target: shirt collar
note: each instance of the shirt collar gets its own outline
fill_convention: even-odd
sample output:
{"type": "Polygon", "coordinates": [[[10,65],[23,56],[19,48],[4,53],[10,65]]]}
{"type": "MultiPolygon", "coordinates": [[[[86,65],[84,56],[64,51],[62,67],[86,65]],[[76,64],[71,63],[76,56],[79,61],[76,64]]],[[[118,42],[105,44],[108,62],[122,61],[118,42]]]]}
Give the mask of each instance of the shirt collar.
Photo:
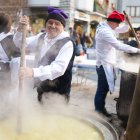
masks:
{"type": "Polygon", "coordinates": [[[48,39],[47,35],[48,36],[46,32],[46,34],[44,38],[45,38],[45,42],[54,42],[58,40],[63,39],[65,37],[69,37],[69,34],[68,33],[64,31],[64,32],[61,33],[57,36],[51,39],[48,39]]]}

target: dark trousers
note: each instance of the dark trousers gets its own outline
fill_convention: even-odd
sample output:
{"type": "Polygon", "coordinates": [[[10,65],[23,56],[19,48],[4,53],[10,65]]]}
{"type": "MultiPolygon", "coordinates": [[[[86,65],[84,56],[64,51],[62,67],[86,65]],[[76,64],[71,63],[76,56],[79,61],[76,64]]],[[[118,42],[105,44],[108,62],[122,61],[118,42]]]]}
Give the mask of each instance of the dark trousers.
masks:
{"type": "Polygon", "coordinates": [[[96,67],[97,74],[98,76],[98,80],[96,94],[94,99],[95,109],[95,110],[100,111],[102,111],[105,107],[105,101],[107,94],[109,90],[109,88],[106,77],[105,72],[103,68],[103,66],[99,66],[101,67],[96,67]]]}

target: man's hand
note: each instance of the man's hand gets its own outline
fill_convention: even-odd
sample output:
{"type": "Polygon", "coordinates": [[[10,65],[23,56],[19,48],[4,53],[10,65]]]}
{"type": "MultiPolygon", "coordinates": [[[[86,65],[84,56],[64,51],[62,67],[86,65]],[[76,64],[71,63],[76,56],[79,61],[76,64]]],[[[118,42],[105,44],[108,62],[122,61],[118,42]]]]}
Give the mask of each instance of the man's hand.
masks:
{"type": "Polygon", "coordinates": [[[22,31],[24,25],[25,26],[26,25],[28,29],[29,25],[29,17],[28,17],[24,15],[24,16],[21,17],[19,23],[19,25],[17,29],[18,31],[22,31]]]}
{"type": "Polygon", "coordinates": [[[19,72],[19,77],[23,78],[26,77],[30,78],[33,77],[33,69],[32,68],[24,67],[20,67],[19,72]]]}

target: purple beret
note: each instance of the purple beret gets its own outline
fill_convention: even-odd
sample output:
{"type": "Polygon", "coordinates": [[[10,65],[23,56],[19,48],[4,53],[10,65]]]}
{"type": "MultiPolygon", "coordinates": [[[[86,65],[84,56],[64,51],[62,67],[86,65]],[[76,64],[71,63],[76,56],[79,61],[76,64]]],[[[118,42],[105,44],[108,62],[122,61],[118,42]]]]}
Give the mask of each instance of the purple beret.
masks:
{"type": "Polygon", "coordinates": [[[68,20],[68,16],[63,12],[65,11],[62,11],[62,10],[51,7],[48,7],[48,16],[46,20],[46,22],[50,19],[54,19],[60,21],[65,28],[66,20],[67,18],[68,20]]]}

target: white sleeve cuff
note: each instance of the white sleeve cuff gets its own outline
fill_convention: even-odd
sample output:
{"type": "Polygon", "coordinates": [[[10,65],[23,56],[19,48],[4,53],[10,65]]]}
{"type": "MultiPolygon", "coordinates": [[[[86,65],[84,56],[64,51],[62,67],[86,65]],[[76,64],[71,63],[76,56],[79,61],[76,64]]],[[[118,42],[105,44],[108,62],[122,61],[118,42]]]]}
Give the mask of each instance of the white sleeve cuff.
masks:
{"type": "Polygon", "coordinates": [[[38,68],[33,68],[33,74],[35,78],[42,76],[41,75],[40,69],[38,68]]]}

